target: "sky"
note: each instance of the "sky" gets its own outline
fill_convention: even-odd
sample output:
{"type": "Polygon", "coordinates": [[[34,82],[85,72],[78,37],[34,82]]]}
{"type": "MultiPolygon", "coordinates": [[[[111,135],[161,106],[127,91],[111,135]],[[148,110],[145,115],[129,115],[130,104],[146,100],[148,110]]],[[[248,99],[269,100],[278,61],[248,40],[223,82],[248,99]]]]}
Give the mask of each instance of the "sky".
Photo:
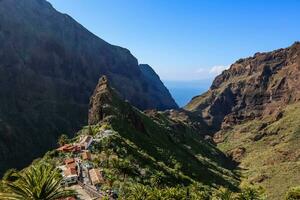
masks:
{"type": "Polygon", "coordinates": [[[269,51],[289,46],[295,41],[300,40],[300,28],[299,24],[300,14],[299,10],[300,0],[245,0],[241,1],[237,0],[87,0],[48,0],[54,7],[61,12],[68,14],[92,32],[109,43],[127,48],[140,62],[150,64],[164,81],[183,81],[210,80],[235,61],[243,57],[248,57],[257,52],[269,51]]]}

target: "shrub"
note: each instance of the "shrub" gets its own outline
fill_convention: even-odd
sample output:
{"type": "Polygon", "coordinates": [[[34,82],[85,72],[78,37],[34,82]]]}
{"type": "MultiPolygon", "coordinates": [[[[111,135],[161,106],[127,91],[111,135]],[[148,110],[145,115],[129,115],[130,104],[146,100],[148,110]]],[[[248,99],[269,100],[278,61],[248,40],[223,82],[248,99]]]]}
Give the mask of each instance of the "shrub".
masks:
{"type": "Polygon", "coordinates": [[[286,195],[285,199],[288,200],[299,200],[300,198],[300,186],[296,187],[290,188],[286,194],[286,195]]]}

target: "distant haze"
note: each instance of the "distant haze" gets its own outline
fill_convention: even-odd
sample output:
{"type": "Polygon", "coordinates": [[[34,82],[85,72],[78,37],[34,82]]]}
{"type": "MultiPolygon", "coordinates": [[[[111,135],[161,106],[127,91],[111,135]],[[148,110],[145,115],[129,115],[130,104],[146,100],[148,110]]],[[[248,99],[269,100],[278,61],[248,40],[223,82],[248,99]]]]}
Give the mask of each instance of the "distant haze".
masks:
{"type": "Polygon", "coordinates": [[[165,85],[169,90],[174,99],[179,106],[182,107],[186,105],[193,97],[201,94],[207,91],[211,85],[212,79],[206,79],[208,80],[204,80],[184,81],[169,81],[167,80],[163,81],[165,85]]]}

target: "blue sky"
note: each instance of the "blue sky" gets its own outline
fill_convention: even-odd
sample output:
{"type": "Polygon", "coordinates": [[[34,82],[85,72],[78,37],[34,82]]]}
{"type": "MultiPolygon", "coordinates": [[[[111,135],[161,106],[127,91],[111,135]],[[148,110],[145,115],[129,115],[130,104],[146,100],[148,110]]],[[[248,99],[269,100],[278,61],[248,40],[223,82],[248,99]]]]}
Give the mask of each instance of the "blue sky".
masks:
{"type": "Polygon", "coordinates": [[[233,0],[145,0],[49,0],[56,9],[71,16],[96,35],[110,43],[128,48],[140,63],[148,63],[156,70],[163,80],[175,80],[184,81],[210,79],[237,59],[250,56],[257,52],[268,51],[289,46],[295,41],[300,39],[300,28],[299,24],[300,14],[300,1],[294,0],[279,1],[273,0],[245,0],[241,1],[233,0]]]}

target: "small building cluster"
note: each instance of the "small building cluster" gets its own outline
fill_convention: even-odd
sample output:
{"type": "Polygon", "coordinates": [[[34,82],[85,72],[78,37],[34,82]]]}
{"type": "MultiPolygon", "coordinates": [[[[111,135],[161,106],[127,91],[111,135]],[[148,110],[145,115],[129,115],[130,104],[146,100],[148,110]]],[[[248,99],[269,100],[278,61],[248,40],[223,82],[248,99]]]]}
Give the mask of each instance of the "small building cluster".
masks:
{"type": "Polygon", "coordinates": [[[60,166],[57,168],[61,169],[63,178],[63,180],[62,184],[66,185],[66,186],[77,183],[78,179],[79,172],[78,174],[78,172],[79,168],[77,163],[74,158],[67,158],[69,159],[65,159],[64,162],[65,165],[60,166]]]}
{"type": "Polygon", "coordinates": [[[57,167],[61,169],[61,173],[63,177],[62,185],[68,186],[73,184],[77,184],[79,181],[84,184],[96,188],[100,186],[105,182],[103,174],[101,170],[93,167],[89,161],[93,160],[92,159],[92,155],[89,149],[93,141],[93,137],[88,135],[81,137],[78,143],[71,144],[67,144],[57,149],[59,151],[65,153],[73,153],[74,157],[64,159],[64,165],[57,167]]]}
{"type": "Polygon", "coordinates": [[[93,137],[88,135],[81,138],[79,143],[70,144],[66,144],[56,149],[59,150],[57,151],[68,153],[78,153],[83,150],[87,150],[92,143],[93,141],[93,137]]]}

